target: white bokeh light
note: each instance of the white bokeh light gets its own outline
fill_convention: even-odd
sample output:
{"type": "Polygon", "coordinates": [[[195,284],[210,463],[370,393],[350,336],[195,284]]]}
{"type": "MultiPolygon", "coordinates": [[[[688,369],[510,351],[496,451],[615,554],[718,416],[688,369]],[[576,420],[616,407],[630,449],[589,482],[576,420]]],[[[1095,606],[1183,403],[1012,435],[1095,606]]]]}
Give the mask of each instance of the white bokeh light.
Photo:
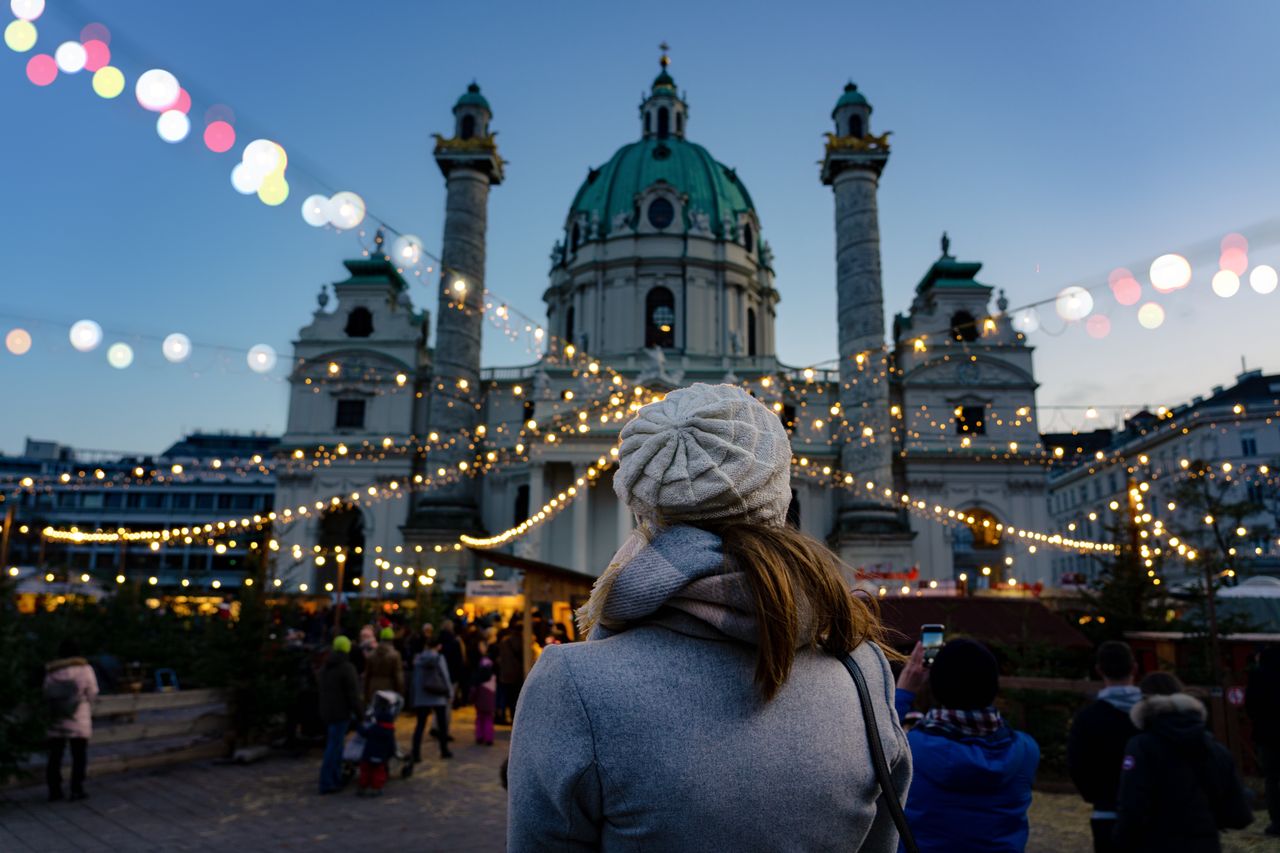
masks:
{"type": "Polygon", "coordinates": [[[258,373],[265,373],[273,369],[277,362],[277,354],[271,346],[264,344],[257,344],[249,350],[247,356],[247,362],[250,369],[258,373]]]}
{"type": "Polygon", "coordinates": [[[69,334],[70,343],[75,349],[81,352],[89,352],[101,344],[103,333],[101,326],[93,320],[86,319],[78,321],[71,326],[69,334]]]}
{"type": "Polygon", "coordinates": [[[1249,281],[1251,288],[1260,294],[1269,294],[1276,289],[1278,281],[1277,271],[1269,265],[1258,265],[1249,273],[1249,281]]]}
{"type": "Polygon", "coordinates": [[[113,368],[120,369],[126,369],[133,363],[134,355],[132,348],[126,343],[118,342],[113,344],[108,348],[106,356],[108,362],[113,368]]]}
{"type": "Polygon", "coordinates": [[[1235,295],[1240,289],[1240,277],[1231,271],[1224,269],[1215,273],[1211,281],[1212,290],[1218,297],[1229,298],[1235,295]]]}
{"type": "Polygon", "coordinates": [[[189,357],[192,351],[192,345],[190,339],[183,333],[172,333],[165,338],[162,344],[162,351],[165,358],[171,363],[181,363],[189,357]]]}
{"type": "Polygon", "coordinates": [[[342,191],[333,195],[330,200],[330,223],[340,229],[353,229],[363,221],[366,209],[363,199],[354,192],[342,191]]]}
{"type": "Polygon", "coordinates": [[[1072,322],[1081,320],[1091,312],[1093,307],[1093,297],[1084,287],[1070,286],[1060,292],[1055,302],[1055,310],[1065,321],[1072,322]]]}
{"type": "Polygon", "coordinates": [[[38,19],[42,14],[45,8],[45,0],[11,0],[10,5],[11,11],[15,17],[23,20],[32,21],[38,19]]]}
{"type": "Polygon", "coordinates": [[[1028,307],[1015,312],[1011,319],[1011,325],[1016,331],[1025,335],[1030,334],[1036,331],[1040,328],[1040,321],[1038,311],[1032,307],[1028,307]]]}
{"type": "Polygon", "coordinates": [[[1160,305],[1154,302],[1148,302],[1140,307],[1137,314],[1140,325],[1149,330],[1153,330],[1160,327],[1163,323],[1165,318],[1165,311],[1160,305]]]}
{"type": "Polygon", "coordinates": [[[161,112],[167,110],[176,104],[180,96],[180,86],[174,74],[162,69],[151,69],[142,74],[135,85],[135,94],[140,104],[146,109],[157,112],[161,112]]]}
{"type": "Polygon", "coordinates": [[[1160,256],[1151,264],[1149,273],[1152,286],[1161,293],[1167,293],[1185,287],[1190,282],[1192,275],[1192,269],[1186,258],[1180,255],[1171,253],[1160,256]]]}
{"type": "Polygon", "coordinates": [[[323,227],[329,223],[329,207],[330,203],[328,197],[321,194],[314,194],[305,199],[302,206],[302,217],[307,224],[316,227],[323,227]]]}
{"type": "Polygon", "coordinates": [[[406,234],[398,237],[392,241],[390,256],[392,263],[407,266],[417,265],[422,256],[423,244],[420,238],[410,234],[406,234]]]}
{"type": "Polygon", "coordinates": [[[234,166],[231,173],[231,182],[234,189],[238,192],[245,195],[252,195],[256,193],[262,182],[262,176],[256,174],[242,161],[234,166]]]}
{"type": "Polygon", "coordinates": [[[185,139],[190,131],[190,121],[187,115],[178,110],[167,110],[158,117],[156,128],[158,134],[163,141],[170,143],[178,143],[185,139]]]}
{"type": "Polygon", "coordinates": [[[60,71],[69,74],[74,74],[84,69],[87,59],[87,52],[81,43],[76,41],[67,41],[58,46],[54,55],[55,61],[60,71]]]}

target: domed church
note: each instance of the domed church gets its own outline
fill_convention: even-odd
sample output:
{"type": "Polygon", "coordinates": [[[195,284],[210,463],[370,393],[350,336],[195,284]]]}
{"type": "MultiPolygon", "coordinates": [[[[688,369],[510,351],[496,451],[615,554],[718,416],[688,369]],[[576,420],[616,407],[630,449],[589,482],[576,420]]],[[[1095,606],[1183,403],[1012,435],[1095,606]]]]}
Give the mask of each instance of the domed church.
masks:
{"type": "Polygon", "coordinates": [[[525,367],[482,368],[481,335],[524,330],[484,292],[488,195],[507,177],[491,126],[494,111],[476,83],[455,103],[453,136],[437,135],[434,156],[446,183],[446,209],[435,315],[412,304],[405,281],[377,238],[366,257],[345,261],[349,277],[322,291],[318,307],[295,343],[288,423],[279,460],[276,508],[317,506],[281,529],[278,573],[289,583],[334,583],[336,561],[312,559],[315,550],[345,553],[343,587],[368,590],[373,579],[427,572],[446,590],[480,578],[483,561],[459,536],[519,557],[598,575],[634,522],[611,489],[611,449],[633,408],[656,394],[696,382],[740,384],[779,414],[791,435],[796,458],[790,521],[838,550],[855,579],[876,587],[906,578],[947,588],[963,576],[971,585],[1049,581],[1049,560],[998,533],[995,526],[1047,530],[1046,473],[1030,456],[1039,450],[1032,351],[1004,314],[1004,296],[976,279],[982,264],[955,259],[944,234],[941,255],[924,272],[907,312],[895,317],[887,346],[880,264],[877,191],[891,152],[887,134],[872,134],[872,105],[851,82],[837,98],[818,179],[832,188],[835,204],[838,368],[789,367],[776,357],[775,320],[781,303],[769,242],[743,177],[690,138],[690,110],[663,54],[660,70],[639,107],[637,137],[586,174],[551,250],[545,326],[532,330],[544,355],[525,367]],[[401,498],[327,506],[330,497],[393,481],[405,485],[401,498]]]}

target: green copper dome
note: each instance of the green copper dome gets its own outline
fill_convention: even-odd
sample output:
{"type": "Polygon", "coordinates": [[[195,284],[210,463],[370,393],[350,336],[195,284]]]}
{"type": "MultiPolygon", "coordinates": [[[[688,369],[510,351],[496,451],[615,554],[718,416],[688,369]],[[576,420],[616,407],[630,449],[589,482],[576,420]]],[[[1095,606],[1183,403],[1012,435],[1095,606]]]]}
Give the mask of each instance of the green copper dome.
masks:
{"type": "Polygon", "coordinates": [[[846,106],[855,105],[865,106],[870,110],[870,105],[864,95],[858,91],[856,84],[849,82],[845,87],[842,95],[833,109],[832,116],[842,107],[846,106]]]}
{"type": "Polygon", "coordinates": [[[592,170],[574,198],[570,213],[571,219],[580,213],[598,220],[602,236],[613,231],[614,217],[625,213],[629,227],[636,227],[636,198],[657,182],[663,181],[687,198],[684,210],[684,228],[690,227],[690,213],[701,212],[708,216],[710,229],[715,235],[724,236],[723,220],[727,216],[736,223],[740,214],[754,211],[753,203],[746,188],[733,170],[717,161],[701,146],[676,136],[649,138],[623,146],[600,168],[592,170]]]}
{"type": "Polygon", "coordinates": [[[481,107],[492,112],[489,104],[487,100],[481,93],[478,83],[472,82],[468,87],[466,92],[457,100],[455,107],[466,106],[476,106],[481,107]]]}

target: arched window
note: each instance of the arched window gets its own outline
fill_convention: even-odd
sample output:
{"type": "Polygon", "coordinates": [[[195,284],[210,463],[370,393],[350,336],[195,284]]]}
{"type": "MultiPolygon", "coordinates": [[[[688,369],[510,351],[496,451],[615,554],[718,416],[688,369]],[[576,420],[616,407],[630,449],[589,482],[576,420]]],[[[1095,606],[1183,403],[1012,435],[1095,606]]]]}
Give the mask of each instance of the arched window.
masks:
{"type": "Polygon", "coordinates": [[[754,252],[754,237],[753,230],[750,224],[748,223],[743,226],[742,234],[743,236],[743,246],[748,253],[754,252]]]}
{"type": "Polygon", "coordinates": [[[796,529],[800,529],[801,517],[801,504],[796,490],[791,489],[791,499],[786,514],[785,521],[787,525],[796,529]]]}
{"type": "Polygon", "coordinates": [[[571,304],[566,311],[564,340],[567,344],[571,344],[575,342],[575,308],[571,304]]]}
{"type": "Polygon", "coordinates": [[[518,526],[529,519],[530,511],[530,486],[527,484],[521,484],[517,489],[514,503],[513,526],[518,526]]]}
{"type": "Polygon", "coordinates": [[[644,122],[644,131],[646,135],[651,134],[651,113],[646,111],[644,122]]]}
{"type": "Polygon", "coordinates": [[[580,243],[580,231],[579,226],[576,222],[571,229],[571,251],[576,252],[580,243]]]}
{"type": "Polygon", "coordinates": [[[864,127],[862,117],[856,114],[849,117],[849,136],[861,139],[864,135],[864,127]]]}
{"type": "Polygon", "coordinates": [[[646,296],[646,308],[645,347],[653,347],[670,348],[675,346],[675,301],[672,292],[664,287],[653,287],[646,296]]]}
{"type": "Polygon", "coordinates": [[[347,321],[344,331],[348,337],[369,337],[373,331],[373,321],[371,312],[365,307],[356,307],[349,312],[347,321]]]}
{"type": "Polygon", "coordinates": [[[747,355],[753,357],[757,355],[757,320],[755,308],[748,308],[747,313],[747,355]]]}
{"type": "Polygon", "coordinates": [[[476,124],[474,115],[467,114],[463,116],[461,123],[460,138],[464,140],[471,139],[475,134],[476,124]]]}
{"type": "Polygon", "coordinates": [[[683,114],[678,112],[677,111],[676,118],[676,131],[678,135],[683,133],[683,114]]]}
{"type": "Polygon", "coordinates": [[[659,196],[651,201],[648,208],[648,219],[651,226],[658,230],[663,230],[671,225],[675,217],[675,208],[669,200],[659,196]]]}
{"type": "Polygon", "coordinates": [[[669,130],[669,111],[667,107],[660,107],[658,111],[657,124],[657,134],[659,138],[664,138],[668,136],[669,130]]]}
{"type": "Polygon", "coordinates": [[[964,310],[955,312],[951,319],[951,330],[952,336],[956,341],[969,342],[975,341],[979,336],[978,324],[972,314],[964,310]]]}

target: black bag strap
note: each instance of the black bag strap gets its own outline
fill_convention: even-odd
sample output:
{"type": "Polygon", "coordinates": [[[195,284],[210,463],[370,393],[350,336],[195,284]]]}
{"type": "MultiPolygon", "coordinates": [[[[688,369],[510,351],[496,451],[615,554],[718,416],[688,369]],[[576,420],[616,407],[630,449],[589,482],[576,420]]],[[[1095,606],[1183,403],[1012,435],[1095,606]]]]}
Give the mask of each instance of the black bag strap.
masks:
{"type": "Polygon", "coordinates": [[[883,799],[898,830],[904,853],[920,853],[903,811],[898,793],[892,779],[886,759],[870,692],[861,670],[851,654],[840,659],[854,681],[861,708],[870,752],[883,799]]]}

